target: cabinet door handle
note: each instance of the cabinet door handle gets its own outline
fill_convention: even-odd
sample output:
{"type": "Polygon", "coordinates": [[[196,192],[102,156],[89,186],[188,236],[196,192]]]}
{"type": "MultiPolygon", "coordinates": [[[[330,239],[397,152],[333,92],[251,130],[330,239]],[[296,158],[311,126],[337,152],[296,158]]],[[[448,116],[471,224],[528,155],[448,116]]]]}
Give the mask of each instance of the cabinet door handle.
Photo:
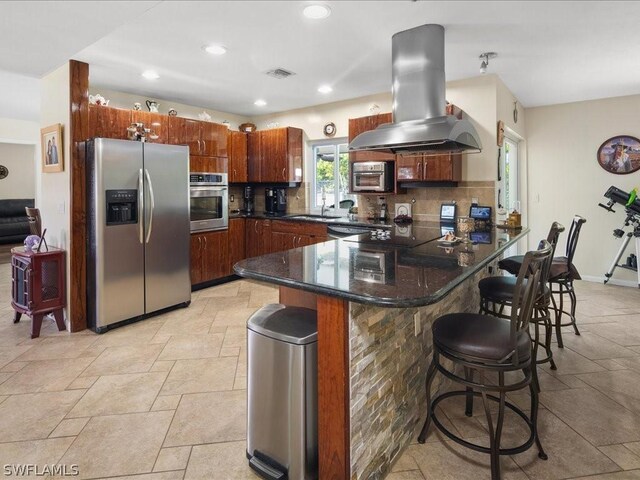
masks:
{"type": "Polygon", "coordinates": [[[254,224],[254,230],[256,234],[258,233],[257,226],[258,228],[257,220],[254,224]]]}
{"type": "Polygon", "coordinates": [[[282,169],[282,175],[284,180],[286,180],[286,174],[285,176],[286,167],[282,169]]]}
{"type": "Polygon", "coordinates": [[[202,249],[202,237],[199,236],[198,239],[199,249],[200,253],[202,249]]]}
{"type": "Polygon", "coordinates": [[[417,167],[418,172],[420,172],[422,167],[422,162],[418,162],[417,167]]]}
{"type": "Polygon", "coordinates": [[[235,179],[237,177],[237,173],[235,167],[233,170],[233,178],[235,179]]]}
{"type": "Polygon", "coordinates": [[[207,239],[208,238],[204,237],[203,236],[205,250],[207,247],[207,239]]]}

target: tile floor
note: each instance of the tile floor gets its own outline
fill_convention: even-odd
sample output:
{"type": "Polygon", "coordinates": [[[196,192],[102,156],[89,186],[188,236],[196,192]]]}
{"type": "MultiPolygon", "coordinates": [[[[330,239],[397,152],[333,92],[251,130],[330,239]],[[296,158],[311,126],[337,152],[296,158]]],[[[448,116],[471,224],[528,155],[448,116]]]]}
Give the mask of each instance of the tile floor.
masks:
{"type": "MultiPolygon", "coordinates": [[[[79,465],[79,478],[125,478],[133,480],[159,480],[188,479],[227,480],[257,479],[247,467],[245,456],[246,367],[245,324],[247,317],[263,304],[277,301],[277,289],[253,282],[239,281],[194,293],[190,309],[179,310],[98,336],[88,331],[72,335],[57,331],[52,321],[44,324],[41,338],[29,340],[29,319],[14,326],[9,301],[9,265],[0,266],[0,465],[22,463],[79,465]]],[[[582,282],[578,284],[580,337],[566,330],[564,350],[554,349],[559,370],[540,369],[541,393],[540,432],[550,460],[538,461],[535,450],[501,460],[505,479],[550,479],[583,478],[614,480],[640,479],[640,290],[582,282]]],[[[488,456],[471,452],[432,432],[425,445],[411,444],[396,464],[388,480],[489,479],[488,456]]],[[[462,409],[444,405],[443,412],[450,428],[469,440],[486,441],[486,423],[479,408],[473,418],[464,417],[462,409]]],[[[507,416],[503,441],[515,443],[524,432],[514,417],[507,416]]],[[[512,395],[512,401],[526,405],[526,394],[512,395]]]]}

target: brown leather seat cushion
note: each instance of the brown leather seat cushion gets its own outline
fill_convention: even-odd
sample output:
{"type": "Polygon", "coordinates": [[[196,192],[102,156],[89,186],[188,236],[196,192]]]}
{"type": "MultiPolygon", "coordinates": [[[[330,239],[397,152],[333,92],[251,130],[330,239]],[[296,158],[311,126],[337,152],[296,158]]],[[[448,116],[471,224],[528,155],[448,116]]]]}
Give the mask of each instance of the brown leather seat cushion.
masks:
{"type": "Polygon", "coordinates": [[[581,278],[576,268],[573,264],[567,265],[568,260],[567,257],[554,257],[550,270],[550,280],[552,281],[559,278],[568,278],[572,280],[580,280],[581,278]]]}
{"type": "MultiPolygon", "coordinates": [[[[487,299],[499,302],[509,302],[513,297],[517,280],[517,277],[503,276],[495,276],[482,279],[478,284],[481,296],[487,299]]],[[[545,284],[545,294],[550,296],[550,290],[545,284]]]]}
{"type": "Polygon", "coordinates": [[[512,256],[499,261],[498,265],[500,269],[504,270],[513,275],[518,275],[519,271],[524,259],[524,255],[518,255],[516,256],[512,256]]]}
{"type": "MultiPolygon", "coordinates": [[[[491,361],[498,361],[508,356],[512,351],[510,336],[510,321],[491,316],[471,313],[455,313],[442,316],[435,321],[432,327],[433,340],[439,347],[448,351],[491,361]]],[[[519,361],[527,360],[530,356],[531,350],[531,343],[530,338],[526,332],[522,331],[517,334],[517,345],[519,361]]]]}

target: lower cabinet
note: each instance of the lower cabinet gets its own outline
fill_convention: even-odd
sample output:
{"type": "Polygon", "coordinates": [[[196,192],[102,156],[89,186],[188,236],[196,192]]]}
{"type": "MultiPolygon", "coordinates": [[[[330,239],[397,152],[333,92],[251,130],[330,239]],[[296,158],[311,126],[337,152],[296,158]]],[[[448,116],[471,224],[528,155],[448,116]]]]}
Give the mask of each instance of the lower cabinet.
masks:
{"type": "Polygon", "coordinates": [[[271,222],[271,252],[277,252],[310,245],[317,243],[323,242],[327,240],[327,229],[326,224],[306,222],[296,222],[275,220],[271,222]]]}
{"type": "Polygon", "coordinates": [[[233,274],[233,265],[238,262],[246,258],[245,237],[246,237],[245,218],[236,218],[231,220],[230,218],[228,232],[228,265],[227,274],[229,275],[233,274]]]}
{"type": "Polygon", "coordinates": [[[198,233],[191,234],[191,281],[192,285],[210,281],[227,276],[229,267],[228,246],[228,230],[198,233]]]}
{"type": "Polygon", "coordinates": [[[246,219],[246,236],[245,238],[246,258],[264,255],[271,252],[271,221],[262,219],[246,219]]]}

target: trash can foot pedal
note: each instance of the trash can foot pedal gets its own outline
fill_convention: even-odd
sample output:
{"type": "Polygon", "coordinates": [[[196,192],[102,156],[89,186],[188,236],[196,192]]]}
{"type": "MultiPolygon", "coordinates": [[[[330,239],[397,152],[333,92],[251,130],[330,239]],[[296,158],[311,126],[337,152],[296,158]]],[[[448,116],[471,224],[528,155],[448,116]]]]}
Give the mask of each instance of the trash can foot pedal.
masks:
{"type": "Polygon", "coordinates": [[[250,468],[251,468],[264,478],[271,480],[286,480],[286,474],[280,471],[265,463],[259,459],[254,456],[249,459],[250,468]]]}

